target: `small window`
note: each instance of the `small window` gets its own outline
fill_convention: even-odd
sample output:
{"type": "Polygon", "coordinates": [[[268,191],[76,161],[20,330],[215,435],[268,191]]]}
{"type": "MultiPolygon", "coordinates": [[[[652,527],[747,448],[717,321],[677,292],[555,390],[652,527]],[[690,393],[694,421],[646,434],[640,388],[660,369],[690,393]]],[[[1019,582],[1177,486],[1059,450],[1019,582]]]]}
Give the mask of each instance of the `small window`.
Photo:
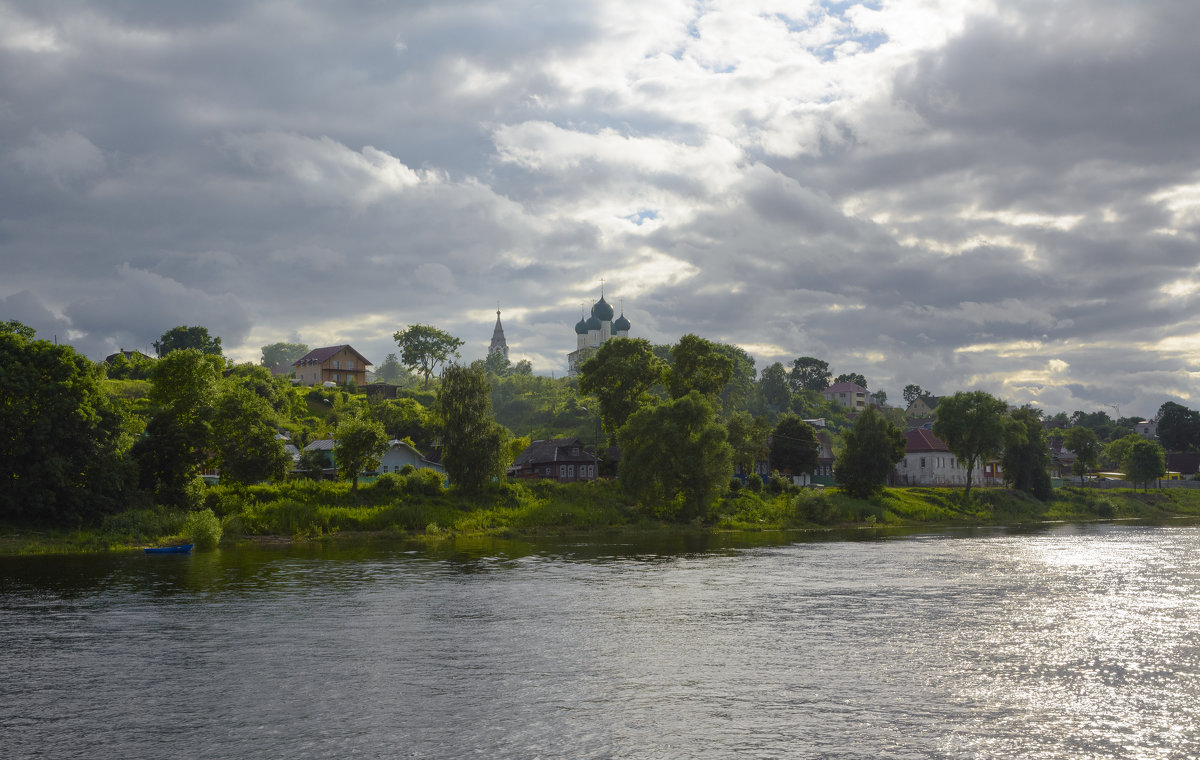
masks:
{"type": "Polygon", "coordinates": [[[921,456],[920,461],[920,467],[925,469],[926,465],[926,458],[921,456]]]}
{"type": "Polygon", "coordinates": [[[333,365],[335,369],[340,369],[340,361],[338,360],[334,360],[333,365]]]}
{"type": "Polygon", "coordinates": [[[565,477],[566,475],[566,465],[560,465],[559,468],[559,476],[561,477],[565,477]]]}
{"type": "Polygon", "coordinates": [[[574,477],[575,473],[575,465],[568,465],[567,469],[567,473],[568,477],[574,477]]]}
{"type": "Polygon", "coordinates": [[[354,370],[354,362],[353,360],[349,360],[348,359],[346,368],[350,370],[354,370]]]}

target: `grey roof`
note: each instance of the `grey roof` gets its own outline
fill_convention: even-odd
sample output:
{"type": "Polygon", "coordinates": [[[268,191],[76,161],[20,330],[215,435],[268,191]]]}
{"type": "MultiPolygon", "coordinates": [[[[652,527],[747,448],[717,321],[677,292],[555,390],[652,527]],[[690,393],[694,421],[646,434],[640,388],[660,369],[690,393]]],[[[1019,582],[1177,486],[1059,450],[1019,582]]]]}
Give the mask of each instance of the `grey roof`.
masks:
{"type": "Polygon", "coordinates": [[[577,438],[560,438],[534,441],[515,458],[512,467],[517,468],[542,464],[559,463],[575,463],[580,462],[593,463],[598,461],[595,454],[585,450],[582,442],[577,438]],[[571,454],[572,449],[578,449],[578,454],[571,454]]]}
{"type": "Polygon", "coordinates": [[[332,451],[334,448],[334,443],[333,439],[320,439],[310,442],[304,449],[305,451],[314,450],[319,450],[332,451]]]}

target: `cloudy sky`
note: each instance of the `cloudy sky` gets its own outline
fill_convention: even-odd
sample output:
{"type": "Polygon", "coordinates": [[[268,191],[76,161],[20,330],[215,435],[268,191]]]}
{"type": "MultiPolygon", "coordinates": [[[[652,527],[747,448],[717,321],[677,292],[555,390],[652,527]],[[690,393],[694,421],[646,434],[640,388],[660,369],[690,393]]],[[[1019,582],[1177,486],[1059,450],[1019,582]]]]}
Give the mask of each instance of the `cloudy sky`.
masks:
{"type": "Polygon", "coordinates": [[[287,339],[315,346],[350,343],[377,364],[395,348],[391,333],[413,322],[432,323],[466,340],[464,360],[484,355],[499,304],[513,359],[529,358],[539,374],[563,374],[581,309],[604,292],[641,337],[665,344],[688,332],[745,347],[764,366],[808,354],[828,360],[834,372],[860,372],[894,399],[913,381],[938,394],[980,387],[1019,404],[1149,415],[1166,399],[1199,405],[1200,205],[1200,5],[1192,0],[941,0],[660,2],[653,0],[362,2],[0,2],[0,319],[19,319],[99,359],[120,347],[144,350],[174,325],[206,325],[236,360],[258,360],[260,346],[287,339]]]}

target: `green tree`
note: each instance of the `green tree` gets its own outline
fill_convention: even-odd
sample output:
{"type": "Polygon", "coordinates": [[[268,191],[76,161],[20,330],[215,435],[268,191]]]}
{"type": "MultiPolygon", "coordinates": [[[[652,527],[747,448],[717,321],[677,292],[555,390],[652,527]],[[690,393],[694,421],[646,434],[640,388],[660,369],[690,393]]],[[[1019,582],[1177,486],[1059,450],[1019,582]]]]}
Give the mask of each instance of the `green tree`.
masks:
{"type": "Polygon", "coordinates": [[[1049,451],[1039,411],[1027,407],[1013,410],[1005,426],[1003,455],[1001,461],[1006,483],[1043,501],[1049,499],[1052,494],[1052,485],[1048,470],[1050,464],[1049,451]]]}
{"type": "Polygon", "coordinates": [[[844,373],[839,375],[835,378],[835,382],[848,382],[856,384],[864,388],[867,388],[867,381],[864,375],[857,373],[844,373]]]}
{"type": "Polygon", "coordinates": [[[111,361],[106,362],[105,373],[109,379],[120,380],[143,380],[148,379],[154,363],[151,359],[145,358],[136,352],[130,357],[126,357],[124,353],[118,353],[111,361]]]}
{"type": "Polygon", "coordinates": [[[769,448],[771,468],[787,475],[798,476],[812,473],[818,465],[820,448],[814,428],[793,413],[781,416],[771,434],[769,448]]]}
{"type": "Polygon", "coordinates": [[[870,407],[857,417],[853,427],[843,435],[843,446],[835,462],[834,474],[839,485],[849,494],[857,498],[867,499],[880,492],[897,463],[905,457],[905,439],[900,430],[874,408],[870,407]]]}
{"type": "Polygon", "coordinates": [[[34,339],[35,331],[18,322],[0,322],[0,458],[0,520],[69,526],[122,507],[130,489],[132,472],[123,457],[124,418],[101,388],[101,372],[98,366],[69,346],[34,339]]]}
{"type": "Polygon", "coordinates": [[[153,492],[161,503],[178,507],[191,507],[192,492],[189,486],[208,457],[212,439],[212,423],[220,376],[224,363],[220,356],[203,353],[195,348],[172,350],[156,363],[151,374],[151,388],[148,397],[153,409],[144,437],[135,444],[133,454],[138,463],[143,487],[153,492]]]}
{"type": "Polygon", "coordinates": [[[939,401],[932,432],[947,445],[967,471],[965,494],[968,499],[975,468],[985,460],[999,453],[1004,443],[1006,406],[1004,402],[983,391],[960,392],[939,401]]]}
{"type": "Polygon", "coordinates": [[[791,399],[791,391],[788,384],[787,372],[782,363],[776,362],[763,369],[759,381],[759,389],[766,404],[775,409],[781,411],[787,409],[791,399]]]}
{"type": "Polygon", "coordinates": [[[420,448],[427,448],[434,440],[436,427],[428,409],[413,398],[399,398],[394,400],[379,400],[370,402],[369,408],[371,416],[381,422],[390,438],[398,440],[409,438],[420,448]]]}
{"type": "Polygon", "coordinates": [[[733,412],[726,421],[727,439],[731,447],[734,465],[742,468],[743,473],[753,473],[755,463],[766,459],[769,453],[768,444],[770,429],[764,417],[754,417],[747,412],[733,412]]]}
{"type": "Polygon", "coordinates": [[[1101,450],[1101,458],[1110,469],[1124,469],[1133,445],[1136,441],[1143,440],[1141,436],[1134,432],[1105,444],[1101,450]]]}
{"type": "Polygon", "coordinates": [[[333,435],[334,443],[334,460],[338,477],[344,480],[350,480],[352,484],[351,492],[356,492],[359,478],[363,472],[377,470],[383,454],[388,450],[389,439],[383,427],[379,422],[364,415],[354,415],[342,419],[333,435]]]}
{"type": "Polygon", "coordinates": [[[503,461],[508,434],[495,420],[492,412],[491,387],[486,374],[480,369],[451,363],[444,370],[434,409],[442,427],[442,449],[443,463],[451,482],[467,493],[478,493],[489,483],[503,474],[503,461]]]}
{"type": "Polygon", "coordinates": [[[453,358],[459,358],[459,348],[464,345],[463,341],[433,326],[418,323],[396,332],[393,337],[401,351],[400,359],[410,370],[418,371],[424,376],[424,387],[429,388],[429,378],[436,368],[453,358]]]}
{"type": "Polygon", "coordinates": [[[512,365],[508,358],[501,352],[489,352],[482,362],[484,370],[493,375],[500,377],[506,376],[510,373],[512,365]]]}
{"type": "Polygon", "coordinates": [[[726,418],[734,412],[748,408],[755,389],[755,360],[751,355],[739,346],[720,343],[712,343],[713,350],[729,359],[732,363],[732,374],[719,393],[719,413],[726,418]]]}
{"type": "Polygon", "coordinates": [[[200,326],[178,326],[166,332],[153,344],[157,354],[161,359],[174,351],[185,349],[194,349],[202,353],[220,356],[222,352],[221,341],[220,337],[210,337],[208,328],[200,326]]]}
{"type": "Polygon", "coordinates": [[[243,484],[281,480],[293,464],[273,424],[277,414],[267,400],[245,387],[229,383],[219,398],[215,410],[213,428],[213,443],[217,454],[216,461],[223,482],[227,480],[243,484]]]}
{"type": "Polygon", "coordinates": [[[726,440],[724,428],[714,420],[713,405],[699,392],[693,390],[687,396],[634,412],[619,433],[622,456],[618,472],[623,491],[645,507],[658,508],[659,515],[683,519],[704,518],[732,476],[732,451],[726,440]]]}
{"type": "Polygon", "coordinates": [[[376,372],[376,378],[385,383],[394,384],[400,384],[405,380],[408,373],[404,366],[400,362],[395,353],[389,353],[376,372]]]}
{"type": "Polygon", "coordinates": [[[533,370],[531,361],[527,359],[523,359],[512,365],[510,374],[524,376],[533,376],[533,370]]]}
{"type": "Polygon", "coordinates": [[[829,386],[832,375],[830,371],[828,362],[812,357],[800,357],[795,359],[788,377],[791,390],[797,392],[808,390],[820,392],[829,386]]]}
{"type": "Polygon", "coordinates": [[[1131,444],[1122,464],[1122,468],[1135,487],[1137,483],[1142,482],[1144,491],[1148,489],[1149,482],[1166,475],[1165,456],[1162,447],[1158,444],[1138,436],[1131,444]]]}
{"type": "Polygon", "coordinates": [[[1166,402],[1160,408],[1157,415],[1157,435],[1162,446],[1168,451],[1193,451],[1200,447],[1200,413],[1175,402],[1166,402]]]}
{"type": "Polygon", "coordinates": [[[302,343],[279,342],[261,347],[261,366],[269,369],[277,367],[284,368],[291,368],[295,362],[310,352],[309,346],[302,343]]]}
{"type": "Polygon", "coordinates": [[[695,390],[714,401],[717,395],[733,376],[734,362],[718,351],[715,344],[692,334],[686,334],[671,349],[671,362],[664,374],[665,383],[671,398],[678,399],[695,390]]]}
{"type": "Polygon", "coordinates": [[[593,395],[598,399],[602,421],[610,439],[615,439],[617,430],[624,426],[634,412],[654,402],[649,390],[662,380],[664,364],[655,357],[648,341],[639,338],[606,341],[580,368],[579,389],[581,393],[593,395]]]}
{"type": "Polygon", "coordinates": [[[246,363],[238,364],[227,370],[228,374],[225,380],[225,385],[241,387],[253,393],[268,403],[273,410],[280,414],[288,414],[292,408],[292,395],[290,383],[286,378],[274,376],[267,367],[246,363]]]}
{"type": "Polygon", "coordinates": [[[1083,484],[1083,477],[1089,470],[1094,470],[1098,463],[1101,447],[1095,432],[1082,426],[1076,426],[1067,430],[1064,436],[1064,443],[1067,448],[1074,453],[1076,458],[1072,466],[1072,472],[1080,477],[1080,483],[1083,484]]]}
{"type": "Polygon", "coordinates": [[[903,388],[902,395],[906,405],[910,405],[918,398],[924,397],[930,394],[917,384],[908,384],[903,388]]]}

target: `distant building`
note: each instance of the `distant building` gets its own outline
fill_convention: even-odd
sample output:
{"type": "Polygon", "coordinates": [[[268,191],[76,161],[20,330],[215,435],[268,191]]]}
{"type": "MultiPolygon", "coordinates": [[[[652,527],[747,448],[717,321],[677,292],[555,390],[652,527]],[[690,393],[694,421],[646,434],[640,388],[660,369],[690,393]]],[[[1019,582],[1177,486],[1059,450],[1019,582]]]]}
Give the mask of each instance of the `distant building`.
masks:
{"type": "Polygon", "coordinates": [[[631,325],[623,313],[614,321],[614,308],[605,301],[602,285],[601,299],[593,304],[590,317],[585,319],[581,312],[581,320],[576,324],[575,329],[577,343],[576,350],[568,354],[568,373],[572,378],[578,375],[580,365],[602,345],[612,337],[627,338],[631,325]]]}
{"type": "Polygon", "coordinates": [[[578,438],[553,439],[533,441],[522,453],[517,456],[507,472],[510,476],[525,479],[552,479],[561,482],[573,482],[597,479],[599,460],[595,454],[587,450],[578,438]]]}
{"type": "Polygon", "coordinates": [[[500,318],[501,312],[497,308],[497,318],[488,352],[489,355],[494,354],[502,354],[506,360],[509,356],[509,352],[500,318]]]}
{"type": "Polygon", "coordinates": [[[832,401],[837,403],[853,412],[865,410],[868,405],[868,393],[867,389],[855,383],[846,381],[832,384],[821,393],[827,401],[832,401]]]}
{"type": "Polygon", "coordinates": [[[294,363],[295,382],[300,385],[320,385],[328,381],[342,386],[353,380],[358,386],[366,385],[366,368],[373,364],[349,345],[341,345],[314,349],[294,363]]]}

